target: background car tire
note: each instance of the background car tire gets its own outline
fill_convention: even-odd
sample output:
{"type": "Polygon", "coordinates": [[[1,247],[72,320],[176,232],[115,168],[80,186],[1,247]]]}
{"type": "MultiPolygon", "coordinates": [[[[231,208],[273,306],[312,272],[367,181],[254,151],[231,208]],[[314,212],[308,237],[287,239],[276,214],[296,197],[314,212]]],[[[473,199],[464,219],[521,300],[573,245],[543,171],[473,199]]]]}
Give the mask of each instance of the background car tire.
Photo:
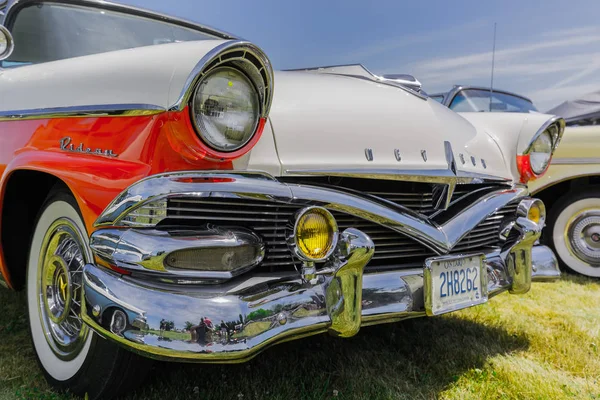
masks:
{"type": "Polygon", "coordinates": [[[79,311],[78,305],[81,294],[78,267],[91,260],[87,233],[76,202],[66,189],[55,189],[47,198],[37,218],[31,244],[27,269],[27,282],[26,286],[31,336],[38,363],[49,383],[58,390],[71,392],[82,396],[87,393],[90,399],[109,399],[140,384],[151,366],[151,361],[124,350],[100,337],[82,323],[81,328],[77,333],[78,322],[75,316],[79,311]]]}
{"type": "Polygon", "coordinates": [[[580,274],[592,277],[600,277],[600,187],[587,187],[576,191],[572,191],[564,195],[552,206],[548,215],[548,223],[544,234],[545,240],[554,250],[561,264],[565,267],[580,274]]]}

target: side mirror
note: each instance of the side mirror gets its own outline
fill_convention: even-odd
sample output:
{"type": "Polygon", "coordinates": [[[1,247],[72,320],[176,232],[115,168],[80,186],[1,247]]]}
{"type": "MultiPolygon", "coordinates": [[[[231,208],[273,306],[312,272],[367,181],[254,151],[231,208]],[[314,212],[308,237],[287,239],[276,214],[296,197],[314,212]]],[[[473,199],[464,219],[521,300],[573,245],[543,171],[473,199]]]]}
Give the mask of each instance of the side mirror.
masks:
{"type": "Polygon", "coordinates": [[[13,38],[9,30],[5,26],[0,25],[0,61],[8,58],[11,54],[14,48],[14,43],[13,38]]]}

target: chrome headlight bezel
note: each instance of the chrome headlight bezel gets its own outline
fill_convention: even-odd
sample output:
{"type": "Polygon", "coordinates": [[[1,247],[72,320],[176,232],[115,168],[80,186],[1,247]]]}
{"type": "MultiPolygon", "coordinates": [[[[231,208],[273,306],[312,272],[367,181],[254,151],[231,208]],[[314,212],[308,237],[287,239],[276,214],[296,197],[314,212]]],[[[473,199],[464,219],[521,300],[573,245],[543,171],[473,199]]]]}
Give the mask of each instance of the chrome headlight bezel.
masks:
{"type": "Polygon", "coordinates": [[[536,179],[545,173],[551,164],[552,157],[563,135],[566,124],[563,118],[554,116],[543,124],[530,141],[525,151],[521,154],[517,154],[516,160],[517,164],[517,168],[521,177],[520,180],[521,183],[526,183],[532,179],[536,179]],[[531,162],[531,155],[537,142],[542,136],[546,136],[550,138],[551,142],[551,151],[547,161],[542,168],[538,168],[534,169],[531,162]]]}
{"type": "Polygon", "coordinates": [[[1,52],[0,53],[0,61],[7,59],[12,53],[14,49],[14,40],[11,33],[10,32],[5,26],[1,25],[0,26],[0,39],[5,39],[3,40],[7,43],[5,45],[5,49],[1,52]]]}
{"type": "MultiPolygon", "coordinates": [[[[226,65],[220,65],[207,72],[197,84],[192,96],[190,105],[191,105],[190,115],[195,129],[198,136],[203,143],[216,151],[224,153],[231,153],[239,150],[248,144],[256,134],[262,113],[262,105],[260,99],[260,93],[253,81],[241,70],[232,66],[226,65]],[[210,137],[207,132],[208,128],[204,121],[199,120],[202,116],[196,113],[198,102],[202,100],[199,98],[202,94],[202,90],[210,79],[218,79],[218,74],[228,72],[237,76],[230,79],[237,79],[239,83],[247,85],[253,93],[255,97],[253,100],[257,108],[254,113],[253,120],[249,129],[243,129],[251,133],[246,135],[242,141],[234,146],[223,147],[218,145],[215,140],[210,137]]],[[[224,138],[226,132],[219,131],[215,132],[224,138]]],[[[223,113],[229,112],[224,109],[223,113]]],[[[231,80],[229,84],[233,85],[231,80]]]]}
{"type": "Polygon", "coordinates": [[[545,130],[531,143],[529,151],[531,169],[536,176],[538,176],[544,173],[548,167],[551,161],[553,153],[554,145],[554,141],[551,134],[548,130],[545,130]],[[549,146],[547,152],[535,151],[538,147],[543,147],[545,146],[549,146]],[[544,159],[537,159],[537,157],[532,157],[538,154],[545,155],[544,159]]]}
{"type": "Polygon", "coordinates": [[[517,215],[537,224],[538,226],[543,227],[545,226],[546,218],[546,208],[544,203],[540,199],[534,198],[526,198],[519,203],[517,207],[517,215]],[[538,208],[540,214],[540,218],[538,222],[532,220],[530,213],[532,208],[538,208]]]}

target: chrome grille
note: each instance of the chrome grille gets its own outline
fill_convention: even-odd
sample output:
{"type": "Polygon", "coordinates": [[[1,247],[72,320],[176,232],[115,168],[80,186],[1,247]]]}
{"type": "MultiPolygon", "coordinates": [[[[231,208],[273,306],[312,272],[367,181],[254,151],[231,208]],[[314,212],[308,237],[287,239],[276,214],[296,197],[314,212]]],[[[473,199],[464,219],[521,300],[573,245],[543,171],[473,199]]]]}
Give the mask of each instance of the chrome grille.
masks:
{"type": "MultiPolygon", "coordinates": [[[[343,213],[334,213],[341,231],[349,227],[356,227],[371,237],[375,245],[375,253],[369,266],[391,264],[403,264],[422,263],[424,258],[436,256],[435,252],[406,236],[377,224],[343,213]]],[[[499,236],[502,223],[506,218],[516,217],[517,204],[510,204],[489,217],[475,228],[453,248],[452,253],[469,252],[475,252],[502,246],[503,242],[499,236]]]]}
{"type": "MultiPolygon", "coordinates": [[[[160,226],[199,226],[207,224],[213,224],[225,227],[242,226],[251,229],[263,238],[266,246],[266,252],[262,267],[292,267],[300,263],[293,257],[286,243],[285,237],[287,224],[303,205],[248,199],[220,198],[202,198],[186,197],[169,199],[166,219],[161,222],[160,226]]],[[[422,264],[424,259],[436,255],[433,251],[404,235],[372,222],[341,212],[333,212],[339,225],[340,231],[350,227],[360,229],[371,237],[375,244],[375,254],[369,266],[422,264]]],[[[453,249],[452,253],[465,252],[474,252],[495,247],[500,247],[503,243],[499,236],[501,225],[504,219],[516,216],[516,203],[505,207],[486,219],[473,230],[453,249]]]]}
{"type": "MultiPolygon", "coordinates": [[[[344,177],[290,177],[283,179],[287,182],[333,187],[338,190],[348,190],[356,192],[365,193],[407,208],[415,212],[428,216],[435,212],[434,201],[434,184],[375,179],[356,178],[344,177]]],[[[468,194],[471,194],[480,196],[504,186],[499,185],[480,184],[457,185],[452,196],[452,201],[457,200],[468,194]]]]}
{"type": "Polygon", "coordinates": [[[232,226],[241,226],[249,228],[262,237],[266,247],[266,253],[262,266],[268,267],[273,266],[293,266],[299,262],[292,257],[285,240],[286,225],[294,216],[301,206],[250,199],[212,198],[178,198],[168,200],[167,217],[160,225],[194,225],[213,224],[225,227],[232,226]]]}

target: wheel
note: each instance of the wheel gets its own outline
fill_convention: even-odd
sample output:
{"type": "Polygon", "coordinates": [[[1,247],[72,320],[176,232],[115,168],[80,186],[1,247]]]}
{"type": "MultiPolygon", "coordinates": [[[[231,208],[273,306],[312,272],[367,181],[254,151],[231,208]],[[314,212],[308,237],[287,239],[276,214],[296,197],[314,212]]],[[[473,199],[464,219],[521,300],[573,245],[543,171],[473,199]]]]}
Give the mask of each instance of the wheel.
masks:
{"type": "Polygon", "coordinates": [[[150,362],[122,349],[98,336],[81,321],[81,307],[83,266],[92,260],[86,230],[74,198],[64,190],[55,190],[47,199],[38,216],[31,243],[28,263],[26,288],[31,336],[38,363],[50,384],[58,390],[71,392],[77,395],[88,395],[89,399],[114,397],[122,391],[136,386],[143,378],[150,366],[150,362]]]}
{"type": "Polygon", "coordinates": [[[561,197],[552,207],[548,216],[547,232],[549,234],[548,242],[554,249],[561,263],[566,267],[580,274],[592,277],[600,277],[600,188],[586,188],[586,189],[569,193],[561,197]]]}

